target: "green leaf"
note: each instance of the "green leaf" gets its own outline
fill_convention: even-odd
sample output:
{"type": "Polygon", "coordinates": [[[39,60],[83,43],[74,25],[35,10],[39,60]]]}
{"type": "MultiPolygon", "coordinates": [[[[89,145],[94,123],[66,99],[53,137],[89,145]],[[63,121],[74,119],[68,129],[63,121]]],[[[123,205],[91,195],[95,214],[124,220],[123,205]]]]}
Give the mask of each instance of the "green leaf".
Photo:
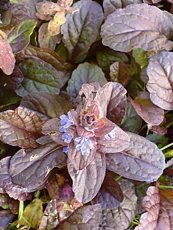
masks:
{"type": "Polygon", "coordinates": [[[140,129],[142,125],[142,120],[136,112],[130,103],[128,103],[127,111],[126,112],[126,116],[125,116],[123,121],[122,124],[122,128],[131,132],[138,133],[138,132],[140,129]]]}
{"type": "Polygon", "coordinates": [[[24,79],[20,87],[16,90],[17,94],[21,96],[25,96],[29,93],[42,92],[52,93],[55,94],[59,94],[60,90],[64,85],[68,79],[68,78],[67,74],[54,68],[52,65],[40,59],[30,59],[32,58],[24,60],[20,65],[20,68],[24,76],[24,79]]]}
{"type": "Polygon", "coordinates": [[[114,51],[108,48],[103,49],[105,50],[98,50],[96,54],[96,57],[98,65],[104,70],[102,71],[109,71],[110,65],[114,63],[115,62],[122,62],[127,63],[129,62],[128,58],[126,54],[114,51]]]}
{"type": "Polygon", "coordinates": [[[142,69],[147,66],[148,62],[148,59],[147,52],[140,48],[137,48],[133,50],[132,54],[136,62],[140,65],[142,69]]]}
{"type": "Polygon", "coordinates": [[[20,97],[15,94],[16,93],[11,90],[9,90],[2,88],[0,91],[0,111],[2,111],[2,109],[3,109],[11,105],[12,105],[16,104],[20,102],[20,97]]]}
{"type": "Polygon", "coordinates": [[[164,154],[166,158],[173,157],[173,149],[168,151],[164,154]]]}
{"type": "Polygon", "coordinates": [[[41,221],[41,219],[43,215],[43,207],[42,202],[41,200],[36,198],[37,199],[34,199],[29,205],[28,204],[24,210],[23,216],[22,217],[19,221],[19,225],[22,226],[23,226],[23,225],[28,227],[31,228],[31,227],[35,229],[38,228],[41,221]]]}
{"type": "Polygon", "coordinates": [[[82,0],[84,1],[80,1],[73,5],[77,10],[74,11],[74,12],[67,15],[65,24],[61,26],[61,32],[63,36],[63,41],[68,51],[69,57],[70,62],[78,63],[84,60],[87,55],[87,53],[92,44],[96,41],[99,34],[100,27],[102,23],[103,19],[103,12],[101,7],[97,2],[89,0],[86,1],[82,0]]]}
{"type": "Polygon", "coordinates": [[[8,36],[8,41],[10,44],[14,53],[18,53],[19,52],[23,49],[28,45],[30,41],[30,37],[32,34],[36,25],[37,24],[35,20],[26,20],[22,22],[16,27],[14,27],[14,28],[8,36]]]}
{"type": "Polygon", "coordinates": [[[21,105],[30,109],[36,111],[52,118],[58,117],[63,114],[68,112],[71,108],[72,110],[72,104],[69,96],[65,94],[58,95],[54,95],[40,92],[41,93],[37,93],[29,94],[25,97],[22,100],[21,105]]]}
{"type": "Polygon", "coordinates": [[[107,81],[103,72],[101,68],[94,64],[91,64],[86,62],[81,64],[73,71],[71,78],[68,83],[67,91],[69,94],[71,96],[75,98],[78,94],[78,93],[81,88],[82,84],[87,83],[96,82],[100,83],[101,86],[103,86],[107,81]]]}
{"type": "Polygon", "coordinates": [[[146,138],[152,142],[157,143],[155,144],[167,145],[169,140],[168,138],[162,135],[161,135],[154,133],[149,135],[146,137],[146,138]]]}

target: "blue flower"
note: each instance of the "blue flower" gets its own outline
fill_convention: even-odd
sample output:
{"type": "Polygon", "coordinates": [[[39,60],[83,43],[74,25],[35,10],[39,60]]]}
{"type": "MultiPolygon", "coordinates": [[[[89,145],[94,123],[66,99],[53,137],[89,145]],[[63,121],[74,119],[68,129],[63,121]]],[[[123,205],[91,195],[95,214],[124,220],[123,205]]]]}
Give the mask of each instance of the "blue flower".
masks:
{"type": "Polygon", "coordinates": [[[64,142],[69,144],[73,138],[73,135],[69,134],[66,132],[65,131],[62,135],[62,138],[64,142]]]}
{"type": "Polygon", "coordinates": [[[66,154],[68,154],[69,148],[70,147],[66,146],[64,147],[63,148],[63,152],[66,154]]]}
{"type": "Polygon", "coordinates": [[[61,132],[65,132],[67,128],[68,128],[73,125],[74,125],[74,124],[71,112],[68,112],[67,115],[64,114],[60,116],[60,126],[59,131],[61,132]]]}
{"type": "Polygon", "coordinates": [[[90,153],[90,150],[94,149],[94,146],[90,138],[81,137],[77,137],[76,139],[75,137],[75,142],[77,143],[76,148],[77,151],[81,151],[82,155],[86,155],[90,153]]]}

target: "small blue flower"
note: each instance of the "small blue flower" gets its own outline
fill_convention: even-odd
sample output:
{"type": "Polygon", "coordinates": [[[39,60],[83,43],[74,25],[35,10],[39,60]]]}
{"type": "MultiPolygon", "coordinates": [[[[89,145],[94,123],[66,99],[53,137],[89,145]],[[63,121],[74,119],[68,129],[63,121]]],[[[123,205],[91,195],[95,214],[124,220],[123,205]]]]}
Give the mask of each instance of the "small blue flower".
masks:
{"type": "Polygon", "coordinates": [[[74,125],[74,124],[71,112],[68,112],[67,115],[64,114],[60,116],[60,129],[61,131],[59,132],[65,132],[62,130],[65,130],[71,126],[74,125]]]}
{"type": "Polygon", "coordinates": [[[75,137],[75,142],[77,143],[76,148],[77,151],[81,151],[82,155],[86,155],[90,153],[90,150],[94,149],[94,147],[92,141],[91,142],[90,138],[81,137],[77,137],[76,139],[75,137]]]}
{"type": "Polygon", "coordinates": [[[63,141],[69,144],[73,138],[73,135],[69,134],[66,132],[65,131],[62,135],[62,137],[63,141]]]}
{"type": "Polygon", "coordinates": [[[63,148],[63,152],[66,154],[68,154],[69,148],[70,147],[66,146],[64,147],[63,148]]]}

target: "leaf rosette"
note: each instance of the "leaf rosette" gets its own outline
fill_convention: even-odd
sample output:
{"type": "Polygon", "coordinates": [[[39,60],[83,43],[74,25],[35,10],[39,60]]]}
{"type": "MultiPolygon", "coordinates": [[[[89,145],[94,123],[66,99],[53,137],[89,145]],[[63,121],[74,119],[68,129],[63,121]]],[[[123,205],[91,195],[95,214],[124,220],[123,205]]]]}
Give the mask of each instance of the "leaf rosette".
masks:
{"type": "Polygon", "coordinates": [[[67,155],[68,170],[73,182],[73,190],[76,198],[79,202],[86,203],[92,200],[98,193],[103,182],[107,169],[127,178],[135,180],[151,182],[155,181],[162,174],[164,167],[164,158],[162,153],[157,147],[157,146],[139,135],[124,131],[117,125],[109,119],[110,115],[116,105],[116,115],[118,121],[122,120],[125,113],[126,101],[126,91],[123,86],[118,83],[109,82],[102,87],[95,83],[91,84],[84,84],[79,92],[77,99],[78,104],[76,108],[69,111],[66,116],[65,114],[60,116],[59,123],[56,130],[54,125],[52,125],[54,132],[50,129],[46,129],[53,123],[57,124],[57,118],[53,118],[44,124],[43,129],[43,134],[49,134],[54,141],[64,146],[63,150],[67,155]],[[118,98],[119,103],[116,102],[118,98]]]}

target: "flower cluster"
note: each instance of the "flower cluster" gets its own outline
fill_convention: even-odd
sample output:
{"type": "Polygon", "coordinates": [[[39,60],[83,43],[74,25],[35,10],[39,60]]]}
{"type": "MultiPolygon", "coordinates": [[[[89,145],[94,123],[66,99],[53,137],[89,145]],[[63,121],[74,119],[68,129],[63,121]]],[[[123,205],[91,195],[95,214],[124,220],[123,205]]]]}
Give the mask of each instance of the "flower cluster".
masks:
{"type": "MultiPolygon", "coordinates": [[[[74,127],[75,127],[75,124],[73,120],[72,113],[69,111],[66,116],[65,114],[64,114],[60,116],[60,125],[59,130],[62,134],[62,139],[65,143],[70,144],[74,139],[74,143],[76,147],[77,152],[78,151],[81,152],[82,155],[86,155],[90,153],[90,150],[94,149],[94,146],[92,140],[88,137],[74,136],[73,132],[69,132],[72,130],[69,128],[74,127]]],[[[63,151],[66,153],[68,153],[69,149],[69,147],[67,146],[63,148],[63,151]]]]}

